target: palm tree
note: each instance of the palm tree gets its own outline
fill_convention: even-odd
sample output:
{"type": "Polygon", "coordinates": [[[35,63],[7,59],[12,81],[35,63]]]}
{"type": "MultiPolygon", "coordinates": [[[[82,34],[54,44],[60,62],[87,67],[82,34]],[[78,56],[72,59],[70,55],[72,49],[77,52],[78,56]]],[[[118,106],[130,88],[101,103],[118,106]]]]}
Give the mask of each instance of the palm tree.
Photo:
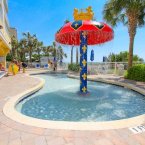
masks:
{"type": "Polygon", "coordinates": [[[19,42],[18,48],[17,52],[19,60],[24,61],[25,61],[25,55],[27,51],[28,51],[26,47],[26,43],[25,39],[21,39],[19,42]]]}
{"type": "Polygon", "coordinates": [[[63,49],[60,45],[57,49],[56,44],[54,41],[53,44],[49,46],[45,47],[43,47],[43,51],[44,55],[49,57],[53,57],[58,60],[62,60],[65,56],[65,59],[67,57],[66,53],[64,53],[63,49]]]}
{"type": "Polygon", "coordinates": [[[43,42],[39,42],[36,38],[37,43],[36,41],[36,50],[35,51],[37,52],[38,56],[38,60],[40,63],[41,52],[44,46],[43,47],[43,42]]]}
{"type": "Polygon", "coordinates": [[[62,57],[67,57],[67,56],[64,52],[62,47],[60,45],[57,49],[56,44],[56,42],[53,42],[53,44],[51,48],[52,49],[51,52],[52,57],[54,57],[58,60],[62,60],[64,58],[62,57]]]}
{"type": "Polygon", "coordinates": [[[57,53],[56,42],[53,42],[52,49],[52,56],[56,58],[57,57],[57,53]]]}
{"type": "Polygon", "coordinates": [[[12,50],[11,51],[11,55],[13,59],[16,58],[17,58],[17,51],[19,43],[17,39],[13,36],[12,35],[11,42],[12,50]]]}
{"type": "Polygon", "coordinates": [[[49,58],[51,51],[52,53],[52,46],[45,46],[47,47],[43,47],[42,52],[43,50],[44,56],[48,56],[49,58]]]}
{"type": "Polygon", "coordinates": [[[62,61],[64,57],[67,58],[67,54],[64,52],[62,47],[60,45],[57,50],[57,59],[61,61],[61,59],[62,61]]]}
{"type": "Polygon", "coordinates": [[[76,48],[76,64],[78,64],[79,60],[79,55],[78,48],[76,48]]]}
{"type": "Polygon", "coordinates": [[[73,64],[73,50],[74,46],[72,46],[71,51],[71,64],[73,64]]]}
{"type": "Polygon", "coordinates": [[[64,22],[64,24],[66,24],[70,22],[67,18],[64,22]]]}
{"type": "Polygon", "coordinates": [[[128,31],[130,39],[129,50],[129,58],[128,63],[129,69],[132,65],[133,59],[133,55],[134,41],[137,30],[137,28],[143,26],[145,23],[145,0],[108,0],[105,5],[103,13],[104,15],[104,19],[113,26],[116,26],[117,24],[117,23],[121,22],[126,26],[128,27],[128,31]]]}
{"type": "Polygon", "coordinates": [[[23,35],[25,38],[26,43],[26,47],[28,51],[29,55],[30,63],[32,63],[32,54],[36,48],[37,44],[37,40],[36,35],[32,35],[28,32],[29,33],[23,33],[23,35]]]}

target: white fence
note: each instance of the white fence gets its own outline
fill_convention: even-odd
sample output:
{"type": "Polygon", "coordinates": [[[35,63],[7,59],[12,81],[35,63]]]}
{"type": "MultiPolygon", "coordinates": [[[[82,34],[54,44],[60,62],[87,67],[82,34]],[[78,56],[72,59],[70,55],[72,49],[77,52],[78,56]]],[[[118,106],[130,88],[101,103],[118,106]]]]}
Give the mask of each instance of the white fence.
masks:
{"type": "MultiPolygon", "coordinates": [[[[92,75],[101,74],[110,74],[123,75],[127,69],[128,67],[128,63],[126,62],[111,62],[91,63],[89,61],[88,66],[88,74],[92,75]]],[[[68,70],[68,63],[58,63],[57,65],[57,69],[60,70],[68,70]]],[[[30,66],[34,68],[39,64],[40,66],[40,68],[44,68],[44,65],[40,63],[34,62],[36,63],[32,63],[32,65],[27,64],[29,65],[27,66],[30,66]]],[[[48,66],[48,69],[53,69],[53,64],[52,66],[48,66]]],[[[135,62],[137,63],[133,63],[136,64],[140,64],[140,62],[135,62]]]]}
{"type": "MultiPolygon", "coordinates": [[[[105,63],[101,62],[103,63],[89,63],[88,66],[88,74],[93,74],[91,75],[96,74],[110,74],[123,75],[128,68],[128,63],[126,62],[103,62],[105,63]]],[[[137,62],[132,65],[139,64],[140,64],[140,62],[137,62]]]]}

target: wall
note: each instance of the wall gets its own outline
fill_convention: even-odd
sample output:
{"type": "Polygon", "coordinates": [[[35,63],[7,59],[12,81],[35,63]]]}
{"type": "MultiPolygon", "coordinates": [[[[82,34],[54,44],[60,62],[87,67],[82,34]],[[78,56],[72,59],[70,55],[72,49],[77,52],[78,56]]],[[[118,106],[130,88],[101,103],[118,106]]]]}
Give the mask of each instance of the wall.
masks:
{"type": "Polygon", "coordinates": [[[8,54],[11,48],[11,43],[10,45],[11,41],[9,31],[10,28],[9,27],[8,16],[7,18],[8,9],[7,0],[0,0],[0,28],[1,26],[0,31],[0,63],[2,63],[5,67],[5,62],[6,64],[5,59],[6,55],[8,54]]]}

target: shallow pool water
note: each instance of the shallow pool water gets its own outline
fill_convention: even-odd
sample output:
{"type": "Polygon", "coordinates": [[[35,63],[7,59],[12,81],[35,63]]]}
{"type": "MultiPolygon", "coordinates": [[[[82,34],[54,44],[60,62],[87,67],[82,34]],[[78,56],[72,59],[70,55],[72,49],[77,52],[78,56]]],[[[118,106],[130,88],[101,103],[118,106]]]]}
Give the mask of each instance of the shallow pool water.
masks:
{"type": "Polygon", "coordinates": [[[124,119],[141,115],[145,113],[145,96],[131,90],[121,87],[113,85],[97,82],[92,82],[88,81],[88,89],[91,95],[87,96],[81,96],[78,94],[79,88],[79,80],[68,78],[63,74],[44,74],[38,76],[46,80],[45,85],[41,90],[30,96],[22,100],[16,105],[16,109],[23,114],[31,117],[48,120],[63,121],[83,121],[81,122],[92,121],[96,122],[99,121],[107,121],[124,119]]]}

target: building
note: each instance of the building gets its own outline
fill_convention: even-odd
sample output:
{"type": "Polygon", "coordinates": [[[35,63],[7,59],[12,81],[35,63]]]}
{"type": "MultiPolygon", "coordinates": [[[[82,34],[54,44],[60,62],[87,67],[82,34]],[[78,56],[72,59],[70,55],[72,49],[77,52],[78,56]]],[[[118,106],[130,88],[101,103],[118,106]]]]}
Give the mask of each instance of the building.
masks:
{"type": "Polygon", "coordinates": [[[0,63],[4,66],[6,66],[6,57],[9,52],[11,49],[11,38],[9,32],[9,24],[7,15],[8,11],[8,5],[7,0],[0,0],[0,63]]]}
{"type": "Polygon", "coordinates": [[[15,37],[15,39],[18,39],[17,33],[17,29],[15,28],[10,28],[10,35],[11,37],[15,37]]]}

